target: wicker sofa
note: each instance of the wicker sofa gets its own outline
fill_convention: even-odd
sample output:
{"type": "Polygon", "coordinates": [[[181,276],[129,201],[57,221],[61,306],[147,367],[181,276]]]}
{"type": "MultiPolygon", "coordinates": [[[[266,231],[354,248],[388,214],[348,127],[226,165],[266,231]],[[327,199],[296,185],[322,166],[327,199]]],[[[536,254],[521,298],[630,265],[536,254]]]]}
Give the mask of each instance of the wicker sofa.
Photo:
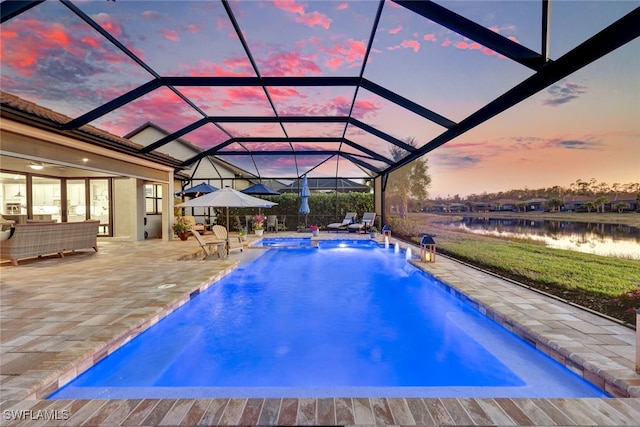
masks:
{"type": "Polygon", "coordinates": [[[41,256],[49,254],[58,254],[61,258],[65,252],[82,249],[93,248],[97,253],[97,237],[100,221],[94,220],[90,220],[82,222],[16,224],[12,235],[6,240],[0,241],[0,255],[3,260],[10,259],[12,265],[17,266],[19,259],[41,256]]]}

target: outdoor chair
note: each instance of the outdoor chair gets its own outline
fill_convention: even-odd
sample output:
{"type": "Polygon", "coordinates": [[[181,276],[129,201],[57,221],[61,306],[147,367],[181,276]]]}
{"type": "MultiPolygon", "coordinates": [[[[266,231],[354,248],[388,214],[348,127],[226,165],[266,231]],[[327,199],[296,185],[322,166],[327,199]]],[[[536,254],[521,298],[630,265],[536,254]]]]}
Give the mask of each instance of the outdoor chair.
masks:
{"type": "Polygon", "coordinates": [[[241,236],[230,237],[225,227],[220,225],[214,225],[212,228],[212,232],[213,232],[217,241],[222,241],[227,243],[227,253],[230,253],[231,251],[238,250],[242,252],[244,248],[244,246],[240,237],[241,236]]]}
{"type": "Polygon", "coordinates": [[[196,220],[194,216],[184,216],[185,221],[187,221],[191,226],[191,230],[194,230],[202,234],[206,233],[205,232],[205,225],[201,223],[200,224],[196,223],[196,220]]]}
{"type": "Polygon", "coordinates": [[[353,224],[348,225],[348,230],[351,234],[351,232],[366,232],[371,229],[376,216],[376,212],[367,212],[363,214],[361,222],[353,224]]]}
{"type": "Polygon", "coordinates": [[[267,233],[270,229],[274,229],[272,230],[277,233],[278,231],[278,219],[276,215],[267,215],[266,229],[267,233]]]}
{"type": "Polygon", "coordinates": [[[191,232],[204,252],[205,254],[205,259],[212,259],[216,254],[218,258],[222,258],[226,256],[226,241],[216,240],[217,241],[206,242],[197,230],[192,229],[191,232]]]}
{"type": "Polygon", "coordinates": [[[343,231],[348,231],[348,226],[355,222],[356,212],[347,212],[342,222],[332,223],[327,225],[327,232],[333,231],[337,232],[342,230],[343,231]]]}
{"type": "Polygon", "coordinates": [[[279,219],[278,220],[278,230],[281,231],[287,231],[286,224],[286,215],[284,215],[279,219]]]}

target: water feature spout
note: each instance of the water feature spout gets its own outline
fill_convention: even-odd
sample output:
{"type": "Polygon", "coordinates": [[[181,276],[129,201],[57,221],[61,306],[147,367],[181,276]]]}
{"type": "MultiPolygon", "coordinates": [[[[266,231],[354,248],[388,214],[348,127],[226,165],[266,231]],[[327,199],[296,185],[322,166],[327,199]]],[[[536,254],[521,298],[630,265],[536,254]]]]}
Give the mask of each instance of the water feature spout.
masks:
{"type": "Polygon", "coordinates": [[[412,258],[411,249],[410,247],[407,247],[405,257],[406,260],[410,260],[412,258]]]}
{"type": "Polygon", "coordinates": [[[394,254],[398,254],[400,250],[400,247],[398,242],[396,242],[394,248],[394,254]]]}

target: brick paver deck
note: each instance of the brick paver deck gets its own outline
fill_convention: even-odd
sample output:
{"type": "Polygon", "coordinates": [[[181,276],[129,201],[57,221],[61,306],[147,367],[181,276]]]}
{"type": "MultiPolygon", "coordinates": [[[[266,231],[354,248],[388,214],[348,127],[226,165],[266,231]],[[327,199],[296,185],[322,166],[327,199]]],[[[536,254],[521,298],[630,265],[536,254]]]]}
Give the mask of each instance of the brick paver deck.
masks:
{"type": "MultiPolygon", "coordinates": [[[[346,396],[313,399],[292,397],[281,399],[134,399],[112,400],[42,400],[50,393],[188,300],[192,296],[235,268],[240,257],[255,256],[258,249],[249,249],[223,260],[202,260],[194,240],[165,242],[157,240],[134,242],[99,239],[99,253],[83,251],[60,258],[51,257],[21,261],[17,268],[3,262],[0,268],[0,394],[3,425],[229,425],[237,424],[286,425],[373,425],[640,425],[640,376],[635,373],[635,332],[613,321],[441,257],[435,263],[417,264],[448,283],[445,287],[569,368],[618,397],[613,399],[403,398],[353,398],[346,396]]],[[[345,237],[340,235],[321,233],[320,238],[345,237]]]]}

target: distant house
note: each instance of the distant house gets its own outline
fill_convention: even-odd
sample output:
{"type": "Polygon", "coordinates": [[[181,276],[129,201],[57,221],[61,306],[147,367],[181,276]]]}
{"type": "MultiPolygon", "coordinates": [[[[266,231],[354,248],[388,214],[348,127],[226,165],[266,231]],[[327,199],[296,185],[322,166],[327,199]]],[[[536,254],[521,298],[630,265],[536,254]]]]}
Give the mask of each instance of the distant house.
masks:
{"type": "Polygon", "coordinates": [[[518,200],[508,199],[502,199],[495,202],[495,203],[497,210],[502,211],[518,211],[518,205],[519,201],[518,200]]]}
{"type": "Polygon", "coordinates": [[[592,202],[596,199],[592,196],[571,195],[569,196],[565,196],[564,201],[564,211],[571,211],[576,212],[585,210],[584,205],[587,203],[592,202]]]}
{"type": "Polygon", "coordinates": [[[472,211],[477,212],[487,212],[495,210],[495,205],[491,203],[487,202],[475,202],[471,205],[472,211]]]}
{"type": "Polygon", "coordinates": [[[541,198],[534,198],[526,201],[526,211],[533,212],[531,211],[538,212],[544,212],[547,203],[547,199],[541,198]]]}
{"type": "Polygon", "coordinates": [[[449,206],[449,212],[466,212],[468,211],[468,207],[464,204],[460,203],[451,203],[449,206]]]}
{"type": "Polygon", "coordinates": [[[444,204],[437,204],[429,206],[428,211],[430,212],[439,213],[443,213],[448,211],[448,206],[444,204]]]}
{"type": "Polygon", "coordinates": [[[637,194],[633,193],[610,193],[606,195],[608,202],[605,206],[605,211],[617,211],[620,209],[616,206],[620,204],[620,206],[625,205],[621,209],[622,211],[629,212],[637,211],[640,209],[637,198],[637,194]]]}
{"type": "MultiPolygon", "coordinates": [[[[353,180],[340,178],[308,178],[307,182],[310,190],[313,193],[333,193],[337,192],[341,193],[352,192],[360,192],[367,193],[371,192],[371,188],[365,184],[353,180]]],[[[301,186],[301,180],[293,179],[289,185],[278,189],[282,193],[299,193],[301,186]]]]}

